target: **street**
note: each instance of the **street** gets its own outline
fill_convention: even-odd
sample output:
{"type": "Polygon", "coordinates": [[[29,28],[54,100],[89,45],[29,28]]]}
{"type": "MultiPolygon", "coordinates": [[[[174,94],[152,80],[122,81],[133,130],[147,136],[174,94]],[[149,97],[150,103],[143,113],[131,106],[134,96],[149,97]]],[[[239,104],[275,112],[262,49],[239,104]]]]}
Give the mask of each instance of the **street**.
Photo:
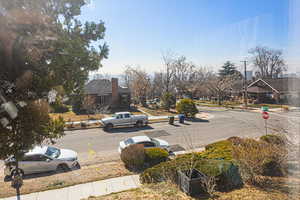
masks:
{"type": "MultiPolygon", "coordinates": [[[[84,164],[118,159],[119,155],[117,149],[120,141],[133,136],[143,135],[147,135],[151,137],[158,137],[169,142],[170,145],[175,145],[178,150],[197,148],[202,147],[210,143],[233,136],[248,137],[257,137],[266,133],[264,123],[260,113],[241,111],[212,111],[204,110],[207,112],[213,117],[207,121],[198,121],[194,122],[188,121],[184,124],[179,124],[177,121],[174,126],[167,123],[156,123],[140,129],[136,128],[123,128],[115,129],[111,132],[106,132],[101,129],[92,129],[71,131],[67,131],[65,136],[57,142],[56,146],[63,148],[67,148],[72,149],[78,152],[80,161],[84,164]]],[[[286,121],[285,115],[276,114],[272,114],[268,122],[269,132],[267,133],[272,133],[278,131],[286,121]]]]}
{"type": "MultiPolygon", "coordinates": [[[[62,148],[67,148],[77,151],[81,165],[85,165],[117,160],[119,159],[118,146],[120,141],[133,136],[143,135],[147,135],[151,137],[158,137],[169,142],[170,146],[174,146],[174,151],[195,148],[203,147],[208,144],[214,142],[234,136],[245,137],[258,137],[265,134],[265,125],[260,112],[252,112],[239,110],[211,109],[200,108],[200,111],[210,114],[210,120],[206,120],[194,122],[188,121],[184,124],[175,123],[175,125],[170,125],[166,122],[160,123],[155,123],[143,128],[123,128],[115,129],[111,132],[105,132],[102,128],[71,131],[66,131],[66,135],[56,142],[55,146],[62,148]]],[[[299,142],[299,125],[298,121],[300,116],[299,112],[288,112],[286,113],[270,113],[270,118],[268,121],[268,133],[283,132],[287,134],[293,142],[299,142]]],[[[3,161],[0,161],[0,171],[3,167],[3,161]]]]}

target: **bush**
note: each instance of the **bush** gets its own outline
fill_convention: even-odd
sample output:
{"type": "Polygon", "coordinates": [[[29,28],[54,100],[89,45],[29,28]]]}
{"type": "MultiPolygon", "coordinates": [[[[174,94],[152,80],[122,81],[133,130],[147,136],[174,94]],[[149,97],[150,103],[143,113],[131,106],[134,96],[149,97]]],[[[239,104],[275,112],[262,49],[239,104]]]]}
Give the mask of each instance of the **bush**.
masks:
{"type": "Polygon", "coordinates": [[[203,157],[201,158],[210,159],[217,159],[232,160],[232,142],[228,140],[225,140],[210,144],[206,146],[205,147],[205,151],[204,151],[199,154],[203,157]]]}
{"type": "Polygon", "coordinates": [[[69,111],[69,110],[68,106],[67,106],[63,104],[55,103],[56,104],[51,104],[51,111],[54,113],[64,113],[69,111]]]}
{"type": "Polygon", "coordinates": [[[176,101],[176,97],[171,93],[167,92],[163,94],[162,97],[161,102],[162,100],[162,107],[167,110],[170,110],[170,108],[175,107],[176,101]]]}
{"type": "Polygon", "coordinates": [[[145,149],[145,165],[146,163],[147,167],[151,167],[167,160],[169,155],[169,154],[166,150],[159,148],[147,148],[149,149],[145,149]]]}
{"type": "Polygon", "coordinates": [[[188,170],[194,168],[208,176],[215,177],[217,186],[217,190],[221,191],[225,191],[233,189],[242,186],[242,180],[239,173],[238,167],[233,164],[233,163],[229,161],[208,159],[202,159],[201,155],[197,153],[191,154],[185,154],[177,157],[173,160],[161,163],[151,168],[147,169],[140,175],[140,179],[142,183],[148,183],[159,182],[169,180],[176,182],[177,180],[177,170],[188,170]]]}
{"type": "Polygon", "coordinates": [[[121,155],[121,159],[124,163],[126,168],[136,171],[142,170],[144,168],[145,154],[145,150],[143,145],[141,144],[135,144],[131,145],[122,150],[121,155]]]}
{"type": "Polygon", "coordinates": [[[193,100],[189,99],[181,99],[176,105],[176,111],[181,114],[183,114],[187,117],[194,117],[198,112],[198,110],[193,100]]]}
{"type": "Polygon", "coordinates": [[[271,175],[282,174],[285,172],[286,168],[287,149],[284,146],[276,145],[262,141],[257,141],[253,139],[244,139],[242,143],[238,145],[233,145],[233,157],[237,162],[240,168],[244,181],[254,185],[258,184],[257,181],[257,177],[263,175],[271,175]]]}
{"type": "Polygon", "coordinates": [[[243,141],[243,139],[239,137],[235,136],[228,138],[227,140],[231,142],[233,145],[237,145],[242,143],[243,141]]]}
{"type": "Polygon", "coordinates": [[[285,111],[289,111],[289,107],[287,106],[282,106],[282,109],[285,111]]]}
{"type": "Polygon", "coordinates": [[[285,140],[284,136],[279,135],[275,135],[269,134],[270,135],[265,135],[260,137],[260,140],[264,141],[268,143],[278,145],[282,145],[286,144],[286,138],[285,140]]]}
{"type": "Polygon", "coordinates": [[[262,167],[262,175],[267,176],[273,176],[277,177],[284,176],[285,172],[285,170],[283,170],[283,169],[277,161],[270,159],[265,161],[264,160],[262,167]]]}

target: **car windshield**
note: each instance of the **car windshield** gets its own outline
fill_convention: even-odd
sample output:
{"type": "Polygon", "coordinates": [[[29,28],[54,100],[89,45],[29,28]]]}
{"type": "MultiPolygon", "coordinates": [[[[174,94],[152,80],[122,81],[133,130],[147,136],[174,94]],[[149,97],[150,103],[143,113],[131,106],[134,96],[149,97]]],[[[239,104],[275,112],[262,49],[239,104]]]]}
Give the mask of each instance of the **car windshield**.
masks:
{"type": "Polygon", "coordinates": [[[46,153],[45,154],[50,157],[54,158],[58,158],[60,155],[60,150],[56,148],[52,147],[48,147],[46,153]]]}
{"type": "Polygon", "coordinates": [[[125,141],[125,145],[129,145],[134,143],[134,141],[130,138],[126,140],[125,141]]]}

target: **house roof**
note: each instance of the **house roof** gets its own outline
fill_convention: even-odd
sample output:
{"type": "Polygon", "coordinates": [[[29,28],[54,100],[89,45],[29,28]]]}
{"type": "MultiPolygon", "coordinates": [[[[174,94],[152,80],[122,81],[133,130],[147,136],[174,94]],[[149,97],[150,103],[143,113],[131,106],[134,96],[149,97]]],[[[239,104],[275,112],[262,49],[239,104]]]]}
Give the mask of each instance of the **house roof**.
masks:
{"type": "MultiPolygon", "coordinates": [[[[258,83],[261,82],[272,90],[278,93],[290,92],[295,91],[300,91],[300,79],[298,78],[277,78],[275,79],[259,79],[251,83],[248,87],[248,89],[251,91],[252,88],[253,92],[258,91],[258,83]],[[257,89],[254,88],[255,86],[257,89]]],[[[262,90],[259,91],[262,92],[262,90]]]]}
{"type": "MultiPolygon", "coordinates": [[[[104,79],[95,79],[97,80],[93,80],[86,84],[84,88],[85,94],[96,95],[100,96],[103,95],[111,94],[112,92],[112,84],[110,80],[104,79]]],[[[128,88],[120,87],[119,85],[119,90],[118,88],[119,93],[129,93],[129,89],[128,88]]]]}

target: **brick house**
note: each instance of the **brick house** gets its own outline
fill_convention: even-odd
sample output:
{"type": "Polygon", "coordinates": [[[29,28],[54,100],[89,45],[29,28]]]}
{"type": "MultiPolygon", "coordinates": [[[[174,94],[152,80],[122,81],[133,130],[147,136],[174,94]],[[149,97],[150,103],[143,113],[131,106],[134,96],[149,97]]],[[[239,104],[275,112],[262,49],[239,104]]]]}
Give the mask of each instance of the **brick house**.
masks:
{"type": "Polygon", "coordinates": [[[99,79],[93,80],[86,84],[84,88],[84,90],[85,96],[83,105],[84,107],[88,112],[97,113],[118,108],[124,108],[128,109],[130,106],[131,100],[130,89],[119,86],[117,78],[112,78],[111,80],[103,79],[99,79]]]}

